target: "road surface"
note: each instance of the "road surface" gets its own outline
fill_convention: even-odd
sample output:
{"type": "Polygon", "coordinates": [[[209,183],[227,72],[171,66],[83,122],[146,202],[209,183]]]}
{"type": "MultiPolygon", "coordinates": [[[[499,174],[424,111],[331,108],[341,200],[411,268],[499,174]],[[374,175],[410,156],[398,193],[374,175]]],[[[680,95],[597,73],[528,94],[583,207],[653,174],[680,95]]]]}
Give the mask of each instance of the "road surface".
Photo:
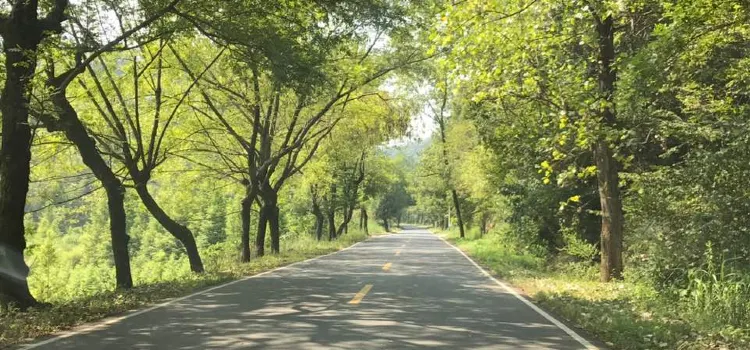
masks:
{"type": "Polygon", "coordinates": [[[257,348],[282,349],[401,349],[424,348],[459,349],[585,349],[589,344],[566,327],[544,316],[486,275],[459,251],[426,230],[410,229],[394,235],[376,237],[334,254],[307,261],[180,299],[165,305],[110,320],[108,324],[82,327],[62,337],[53,337],[27,345],[26,349],[234,349],[257,348]]]}

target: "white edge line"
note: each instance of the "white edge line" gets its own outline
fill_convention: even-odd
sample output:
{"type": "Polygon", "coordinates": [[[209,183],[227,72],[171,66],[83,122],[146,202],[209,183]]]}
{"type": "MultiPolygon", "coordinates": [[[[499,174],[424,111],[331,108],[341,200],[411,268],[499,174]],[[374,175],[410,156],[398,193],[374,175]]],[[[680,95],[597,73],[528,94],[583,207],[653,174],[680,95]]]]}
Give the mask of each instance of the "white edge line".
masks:
{"type": "Polygon", "coordinates": [[[372,236],[364,240],[339,250],[323,255],[300,261],[279,267],[253,275],[244,277],[219,285],[215,286],[184,296],[166,301],[141,310],[128,313],[124,315],[103,320],[92,324],[77,326],[75,330],[64,331],[49,339],[35,343],[24,345],[20,345],[20,349],[34,349],[69,337],[102,329],[125,320],[169,305],[184,300],[238,283],[242,282],[268,274],[289,268],[296,265],[316,260],[348,250],[368,240],[386,235],[372,236]]]}
{"type": "Polygon", "coordinates": [[[445,243],[457,251],[473,264],[478,269],[487,277],[503,288],[506,291],[514,296],[526,305],[549,321],[562,330],[578,342],[588,350],[599,350],[599,348],[595,346],[568,327],[560,321],[556,319],[510,287],[506,284],[500,281],[494,277],[472,259],[464,252],[454,245],[449,242],[441,236],[434,234],[445,243]]]}

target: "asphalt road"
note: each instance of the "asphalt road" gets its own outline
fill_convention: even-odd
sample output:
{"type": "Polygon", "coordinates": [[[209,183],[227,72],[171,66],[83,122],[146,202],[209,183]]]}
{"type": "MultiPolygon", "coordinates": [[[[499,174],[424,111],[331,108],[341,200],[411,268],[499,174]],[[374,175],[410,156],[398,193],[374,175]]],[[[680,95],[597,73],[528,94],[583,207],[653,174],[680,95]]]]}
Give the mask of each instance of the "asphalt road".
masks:
{"type": "Polygon", "coordinates": [[[340,349],[396,349],[427,348],[458,349],[584,349],[592,346],[569,329],[537,310],[489,277],[456,249],[425,230],[410,229],[398,234],[373,238],[338,253],[307,261],[176,300],[171,303],[129,314],[94,325],[85,326],[63,335],[42,340],[24,347],[36,349],[242,349],[246,348],[299,349],[329,348],[340,349]]]}

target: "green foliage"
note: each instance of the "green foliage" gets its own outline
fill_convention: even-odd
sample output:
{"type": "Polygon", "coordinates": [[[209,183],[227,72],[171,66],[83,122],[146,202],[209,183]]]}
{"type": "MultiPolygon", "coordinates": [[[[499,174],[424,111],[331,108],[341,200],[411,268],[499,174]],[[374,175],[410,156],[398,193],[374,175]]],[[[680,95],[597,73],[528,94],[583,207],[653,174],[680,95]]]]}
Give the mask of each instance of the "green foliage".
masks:
{"type": "Polygon", "coordinates": [[[504,277],[512,279],[550,309],[623,349],[662,348],[747,348],[748,285],[750,250],[750,211],[746,180],[750,175],[748,127],[748,4],[741,1],[543,1],[464,1],[445,5],[428,32],[433,52],[444,52],[430,72],[438,90],[449,86],[450,116],[444,130],[448,140],[444,154],[434,141],[423,153],[409,187],[418,203],[412,212],[425,223],[445,227],[451,219],[448,188],[455,185],[467,209],[469,221],[486,220],[482,213],[489,213],[490,221],[500,227],[475,240],[456,241],[504,277]],[[610,164],[616,164],[625,215],[624,255],[626,281],[607,285],[595,282],[602,222],[593,144],[604,143],[614,152],[610,164]],[[611,97],[602,91],[602,24],[612,20],[614,29],[613,89],[611,97]],[[520,267],[513,262],[526,253],[541,259],[540,265],[520,267]],[[604,110],[616,111],[613,120],[602,120],[604,110]]]}

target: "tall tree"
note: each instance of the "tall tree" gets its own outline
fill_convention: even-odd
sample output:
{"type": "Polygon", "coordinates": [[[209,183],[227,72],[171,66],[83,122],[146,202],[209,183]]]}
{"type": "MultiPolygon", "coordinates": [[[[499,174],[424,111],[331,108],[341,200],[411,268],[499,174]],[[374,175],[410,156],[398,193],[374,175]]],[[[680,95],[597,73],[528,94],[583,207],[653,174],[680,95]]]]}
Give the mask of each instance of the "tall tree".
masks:
{"type": "MultiPolygon", "coordinates": [[[[123,28],[119,36],[104,44],[92,43],[89,35],[85,41],[79,40],[75,42],[76,52],[71,68],[58,75],[56,71],[57,62],[50,58],[47,63],[47,85],[50,90],[50,101],[53,113],[39,113],[38,117],[50,131],[62,131],[78,150],[84,162],[102,185],[107,193],[111,242],[116,272],[116,287],[128,289],[133,286],[128,245],[130,238],[127,232],[125,205],[125,188],[121,179],[104,158],[105,151],[99,149],[97,143],[81,120],[78,113],[67,96],[68,87],[87,69],[91,70],[91,64],[103,54],[112,50],[127,38],[148,26],[172,10],[179,0],[172,0],[169,4],[127,29],[123,28]]],[[[77,39],[76,30],[73,37],[77,39]]]]}
{"type": "MultiPolygon", "coordinates": [[[[130,40],[138,48],[106,58],[98,57],[96,69],[89,63],[87,78],[78,80],[88,99],[88,104],[94,106],[95,112],[106,123],[97,123],[106,127],[92,131],[102,149],[121,163],[127,171],[137,194],[148,211],[185,248],[192,271],[202,273],[204,269],[192,231],[185,225],[176,221],[163,209],[152,195],[148,185],[159,166],[165,162],[171,153],[177,152],[175,142],[171,142],[175,137],[173,129],[181,115],[188,114],[183,106],[200,77],[219,59],[223,52],[219,52],[194,79],[178,75],[180,70],[170,70],[165,68],[174,58],[165,56],[170,38],[161,38],[158,43],[150,44],[144,40],[130,40]],[[116,78],[115,71],[128,72],[122,77],[116,78]],[[179,86],[177,82],[186,82],[185,86],[179,86]],[[122,65],[129,61],[131,65],[122,65]],[[138,64],[142,59],[143,65],[138,64]]],[[[148,37],[148,41],[156,40],[148,37]]]]}
{"type": "Polygon", "coordinates": [[[508,115],[503,128],[513,135],[521,135],[516,127],[520,109],[539,115],[545,122],[537,126],[544,137],[538,145],[532,147],[538,150],[546,149],[548,159],[538,163],[546,183],[551,183],[552,173],[557,175],[557,184],[565,186],[595,174],[601,213],[601,279],[605,281],[622,276],[623,212],[619,176],[622,167],[616,153],[619,130],[614,104],[617,75],[616,68],[618,60],[615,36],[619,23],[627,21],[625,13],[631,13],[631,4],[611,1],[566,3],[558,1],[541,1],[531,2],[494,3],[488,7],[471,2],[448,11],[448,27],[456,36],[445,36],[440,44],[453,47],[452,53],[461,64],[451,66],[470,75],[457,79],[457,83],[473,91],[471,99],[476,104],[490,105],[508,115]],[[589,158],[594,167],[585,165],[584,157],[589,158]]]}
{"type": "Polygon", "coordinates": [[[9,12],[0,14],[0,34],[3,40],[3,51],[5,55],[5,79],[0,100],[0,112],[2,112],[2,143],[0,147],[0,304],[16,304],[23,309],[37,303],[29,291],[27,280],[29,270],[23,256],[26,247],[24,223],[24,213],[29,184],[32,134],[29,110],[32,81],[37,65],[38,50],[43,40],[62,32],[62,24],[67,19],[65,13],[68,4],[68,0],[56,0],[47,15],[41,18],[39,14],[39,0],[16,0],[11,3],[9,12]]]}

